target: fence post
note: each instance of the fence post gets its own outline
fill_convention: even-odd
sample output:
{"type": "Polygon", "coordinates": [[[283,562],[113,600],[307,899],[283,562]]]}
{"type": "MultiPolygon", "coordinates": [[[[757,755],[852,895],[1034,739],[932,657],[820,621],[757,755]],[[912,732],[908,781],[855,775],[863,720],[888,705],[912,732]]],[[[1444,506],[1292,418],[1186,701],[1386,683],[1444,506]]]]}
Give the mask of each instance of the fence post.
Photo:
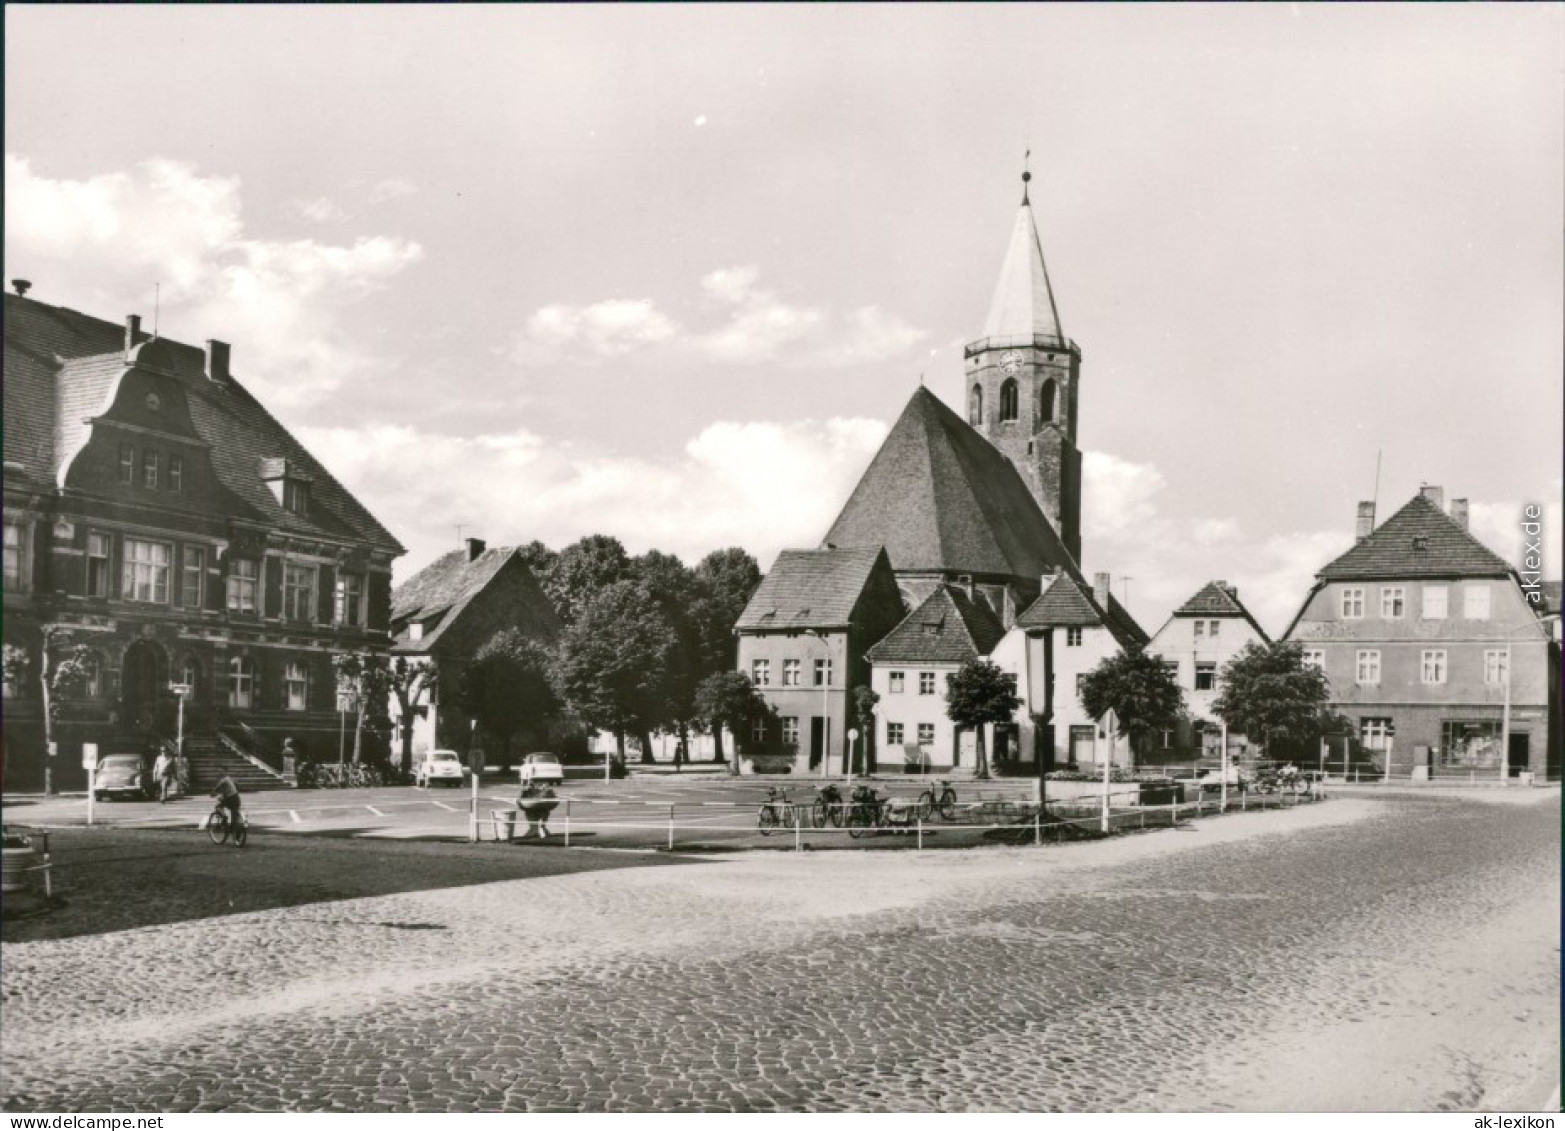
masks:
{"type": "Polygon", "coordinates": [[[795,852],[802,851],[802,839],[799,809],[796,805],[793,809],[793,823],[795,835],[795,852]]]}
{"type": "Polygon", "coordinates": [[[921,851],[922,845],[923,826],[921,808],[915,815],[917,827],[917,848],[921,851]]]}
{"type": "Polygon", "coordinates": [[[1035,808],[1034,821],[1035,846],[1041,846],[1041,820],[1042,804],[1041,803],[1035,808]]]}
{"type": "Polygon", "coordinates": [[[668,840],[667,846],[669,851],[672,851],[674,846],[674,835],[675,805],[671,803],[669,807],[668,840]]]}
{"type": "Polygon", "coordinates": [[[565,801],[564,830],[564,846],[568,848],[570,844],[571,814],[571,801],[568,797],[565,801]]]}

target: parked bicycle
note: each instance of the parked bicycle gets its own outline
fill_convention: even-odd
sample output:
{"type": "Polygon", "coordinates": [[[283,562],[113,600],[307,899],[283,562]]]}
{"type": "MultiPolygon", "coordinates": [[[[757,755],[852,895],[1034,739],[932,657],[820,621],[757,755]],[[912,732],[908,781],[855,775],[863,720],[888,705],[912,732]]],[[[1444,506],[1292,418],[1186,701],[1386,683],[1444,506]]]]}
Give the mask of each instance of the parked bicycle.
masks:
{"type": "Polygon", "coordinates": [[[798,810],[789,798],[786,788],[768,787],[767,799],[760,807],[758,818],[758,827],[763,837],[780,828],[790,828],[798,824],[798,810]]]}
{"type": "Polygon", "coordinates": [[[846,819],[846,810],[841,789],[834,782],[819,787],[813,809],[816,827],[823,828],[829,824],[833,827],[840,827],[846,819]]]}
{"type": "Polygon", "coordinates": [[[1279,794],[1291,794],[1297,797],[1309,796],[1312,786],[1311,780],[1294,766],[1290,764],[1279,768],[1275,767],[1257,771],[1250,787],[1262,795],[1279,794]]]}
{"type": "Polygon", "coordinates": [[[847,811],[847,823],[849,835],[854,838],[858,838],[887,825],[885,813],[885,802],[873,788],[866,786],[854,787],[852,795],[852,802],[847,811]]]}
{"type": "Polygon", "coordinates": [[[205,821],[205,827],[210,840],[218,846],[231,839],[237,847],[243,847],[247,841],[248,825],[242,813],[231,819],[228,810],[220,801],[205,821]]]}
{"type": "Polygon", "coordinates": [[[937,811],[943,820],[950,821],[955,819],[957,810],[957,796],[954,788],[946,779],[937,779],[935,783],[925,789],[918,799],[919,818],[926,821],[937,811]]]}

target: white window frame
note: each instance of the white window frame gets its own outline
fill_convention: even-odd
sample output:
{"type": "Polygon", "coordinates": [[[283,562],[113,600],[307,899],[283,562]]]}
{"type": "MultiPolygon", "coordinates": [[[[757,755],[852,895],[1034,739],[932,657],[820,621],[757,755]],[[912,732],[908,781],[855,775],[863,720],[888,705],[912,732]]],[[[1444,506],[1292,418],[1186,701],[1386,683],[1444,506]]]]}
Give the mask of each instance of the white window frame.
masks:
{"type": "Polygon", "coordinates": [[[1491,613],[1490,587],[1486,584],[1469,584],[1463,586],[1463,614],[1465,619],[1478,620],[1489,620],[1491,613]]]}
{"type": "Polygon", "coordinates": [[[905,735],[905,729],[903,723],[888,720],[886,724],[886,741],[888,748],[904,745],[905,735]]]}
{"type": "Polygon", "coordinates": [[[170,601],[170,575],[173,559],[173,546],[169,543],[127,537],[123,542],[122,580],[121,595],[124,600],[139,603],[168,605],[170,601]],[[158,551],[162,551],[162,561],[158,560],[158,551]],[[143,551],[150,551],[150,556],[143,556],[143,551]]]}
{"type": "Polygon", "coordinates": [[[797,687],[802,685],[802,665],[800,659],[784,659],[782,667],[782,687],[797,687]]]}
{"type": "Polygon", "coordinates": [[[1503,684],[1506,678],[1507,660],[1507,654],[1505,649],[1489,649],[1484,652],[1484,681],[1487,686],[1498,686],[1503,684]]]}
{"type": "Polygon", "coordinates": [[[255,668],[248,656],[236,655],[229,658],[227,675],[228,687],[227,692],[228,706],[234,709],[247,710],[252,709],[254,700],[255,668]]]}
{"type": "Polygon", "coordinates": [[[917,744],[922,747],[931,746],[936,742],[936,728],[934,722],[919,722],[917,726],[917,744]]]}
{"type": "Polygon", "coordinates": [[[1368,750],[1386,750],[1393,736],[1394,724],[1390,717],[1362,717],[1359,724],[1359,734],[1361,745],[1368,750]]]}
{"type": "Polygon", "coordinates": [[[902,671],[890,671],[888,674],[888,694],[903,694],[905,687],[905,673],[902,671]]]}
{"type": "Polygon", "coordinates": [[[15,593],[22,593],[30,591],[30,523],[23,521],[13,521],[8,518],[4,524],[4,562],[3,583],[6,590],[15,593]]]}
{"type": "Polygon", "coordinates": [[[830,687],[832,683],[832,658],[816,658],[814,662],[814,687],[830,687]]]}
{"type": "Polygon", "coordinates": [[[1205,626],[1206,622],[1202,619],[1197,619],[1193,621],[1193,637],[1199,639],[1205,635],[1205,626]]]}
{"type": "Polygon", "coordinates": [[[1406,589],[1402,586],[1388,586],[1381,588],[1380,597],[1380,614],[1382,619],[1393,620],[1404,619],[1406,603],[1406,589]]]}
{"type": "Polygon", "coordinates": [[[1345,587],[1341,592],[1341,617],[1345,620],[1365,619],[1365,589],[1361,587],[1345,587]]]}
{"type": "Polygon", "coordinates": [[[107,532],[89,530],[87,534],[84,585],[84,595],[91,598],[107,599],[109,595],[110,571],[112,548],[112,538],[107,532]],[[95,578],[98,584],[94,585],[94,564],[100,565],[95,578]],[[93,552],[101,547],[101,553],[93,552]]]}
{"type": "Polygon", "coordinates": [[[97,699],[102,696],[103,684],[103,658],[96,650],[88,650],[83,657],[82,664],[85,674],[82,690],[82,698],[97,699]]]}
{"type": "Polygon", "coordinates": [[[763,719],[756,719],[752,721],[751,734],[752,741],[757,744],[763,744],[766,740],[766,721],[763,719]]]}
{"type": "Polygon", "coordinates": [[[1080,627],[1068,627],[1066,630],[1066,647],[1078,647],[1082,645],[1083,637],[1083,629],[1080,627]]]}
{"type": "Polygon", "coordinates": [[[137,464],[134,444],[121,443],[119,447],[118,467],[119,471],[119,482],[123,484],[135,484],[137,476],[137,464]]]}
{"type": "Polygon", "coordinates": [[[1423,649],[1421,655],[1421,682],[1426,685],[1441,685],[1447,682],[1448,652],[1444,649],[1423,649]]]}
{"type": "Polygon", "coordinates": [[[183,493],[183,457],[171,454],[168,459],[168,486],[171,493],[183,493]]]}
{"type": "Polygon", "coordinates": [[[1325,666],[1325,651],[1321,649],[1304,649],[1301,658],[1303,666],[1316,668],[1323,671],[1325,666]]]}
{"type": "Polygon", "coordinates": [[[141,467],[141,482],[143,487],[150,490],[156,490],[159,484],[160,462],[159,453],[153,449],[145,449],[142,454],[141,467]]]}
{"type": "Polygon", "coordinates": [[[342,573],[336,578],[334,600],[334,620],[337,625],[352,628],[363,627],[364,576],[356,573],[342,573]]]}
{"type": "Polygon", "coordinates": [[[1206,691],[1217,690],[1218,668],[1215,661],[1196,661],[1192,689],[1198,691],[1206,691]],[[1204,674],[1210,676],[1209,685],[1205,687],[1201,687],[1201,678],[1204,674]]]}
{"type": "Polygon", "coordinates": [[[758,687],[770,686],[770,661],[766,658],[757,658],[752,660],[751,680],[754,685],[758,687]]]}
{"type": "Polygon", "coordinates": [[[204,608],[206,580],[206,550],[203,546],[186,545],[181,548],[181,586],[180,603],[182,608],[199,610],[204,608]],[[192,588],[195,592],[192,601],[192,588]]]}
{"type": "Polygon", "coordinates": [[[1449,588],[1445,585],[1424,585],[1422,591],[1421,618],[1430,620],[1445,619],[1449,616],[1449,588]]]}
{"type": "Polygon", "coordinates": [[[282,584],[283,620],[301,623],[313,623],[316,619],[319,572],[317,565],[288,561],[282,564],[283,571],[282,584]],[[296,615],[300,594],[308,594],[305,604],[305,616],[296,615]],[[307,583],[299,582],[300,577],[307,577],[307,583]]]}
{"type": "Polygon", "coordinates": [[[1208,622],[1208,637],[1214,639],[1219,636],[1221,621],[1217,620],[1212,620],[1208,622]]]}
{"type": "Polygon", "coordinates": [[[1361,685],[1378,685],[1381,681],[1381,655],[1379,649],[1358,649],[1355,655],[1355,683],[1361,685]]]}
{"type": "Polygon", "coordinates": [[[303,711],[308,709],[310,679],[308,665],[301,661],[289,661],[285,664],[284,678],[286,709],[293,711],[303,711]]]}
{"type": "Polygon", "coordinates": [[[799,742],[799,720],[797,716],[783,716],[781,720],[782,740],[785,745],[797,746],[799,742]]]}
{"type": "Polygon", "coordinates": [[[919,674],[919,688],[918,693],[921,695],[934,695],[936,692],[936,673],[932,671],[921,671],[919,674]]]}
{"type": "Polygon", "coordinates": [[[235,558],[230,560],[226,586],[225,607],[231,612],[252,613],[257,612],[260,580],[259,561],[251,558],[235,558]],[[250,572],[244,571],[247,566],[250,572]]]}

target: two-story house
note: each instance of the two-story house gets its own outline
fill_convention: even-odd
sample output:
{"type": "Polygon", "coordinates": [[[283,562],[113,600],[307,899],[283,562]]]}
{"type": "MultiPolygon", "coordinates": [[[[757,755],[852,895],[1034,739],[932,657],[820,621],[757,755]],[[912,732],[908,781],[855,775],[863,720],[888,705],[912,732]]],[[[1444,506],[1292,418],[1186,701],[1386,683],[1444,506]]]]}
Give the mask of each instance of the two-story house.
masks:
{"type": "Polygon", "coordinates": [[[25,657],[25,674],[6,681],[4,721],[6,788],[37,788],[49,767],[56,788],[82,788],[81,743],[144,751],[175,736],[181,716],[199,786],[203,756],[258,759],[279,769],[283,737],[320,756],[336,751],[340,729],[333,653],[387,651],[391,562],[403,548],[253,396],[230,369],[230,346],[214,339],[201,348],[143,334],[136,315],[119,325],[27,298],[21,282],[5,299],[4,384],[4,640],[10,657],[25,657]],[[40,680],[46,644],[55,656],[85,646],[89,676],[83,695],[60,706],[55,755],[45,749],[40,680]]]}
{"type": "Polygon", "coordinates": [[[1323,667],[1331,687],[1331,708],[1352,720],[1362,749],[1394,775],[1469,778],[1529,772],[1554,776],[1559,772],[1559,650],[1537,608],[1528,602],[1515,569],[1469,533],[1467,500],[1454,500],[1448,515],[1440,487],[1426,487],[1378,528],[1372,503],[1360,503],[1356,545],[1322,569],[1285,637],[1303,644],[1308,660],[1323,667]]]}

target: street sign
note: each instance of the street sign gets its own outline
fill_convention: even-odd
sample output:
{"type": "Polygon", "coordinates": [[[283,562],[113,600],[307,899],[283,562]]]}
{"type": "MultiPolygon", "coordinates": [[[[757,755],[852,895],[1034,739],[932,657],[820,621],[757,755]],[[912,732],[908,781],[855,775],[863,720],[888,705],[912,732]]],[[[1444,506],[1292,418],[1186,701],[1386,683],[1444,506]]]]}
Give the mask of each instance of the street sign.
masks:
{"type": "Polygon", "coordinates": [[[171,684],[169,690],[177,696],[182,697],[189,696],[193,690],[191,685],[178,683],[171,684]]]}
{"type": "Polygon", "coordinates": [[[1119,729],[1119,723],[1116,712],[1111,708],[1103,714],[1099,720],[1100,731],[1105,735],[1112,733],[1117,733],[1119,729]]]}
{"type": "Polygon", "coordinates": [[[88,769],[94,769],[98,763],[98,746],[94,743],[83,743],[81,750],[82,767],[88,769]]]}
{"type": "Polygon", "coordinates": [[[848,738],[852,741],[857,741],[860,736],[860,731],[856,728],[851,728],[848,732],[848,738]]]}
{"type": "Polygon", "coordinates": [[[483,772],[485,764],[485,752],[480,748],[471,748],[468,756],[469,764],[469,769],[475,776],[479,775],[483,772]]]}

